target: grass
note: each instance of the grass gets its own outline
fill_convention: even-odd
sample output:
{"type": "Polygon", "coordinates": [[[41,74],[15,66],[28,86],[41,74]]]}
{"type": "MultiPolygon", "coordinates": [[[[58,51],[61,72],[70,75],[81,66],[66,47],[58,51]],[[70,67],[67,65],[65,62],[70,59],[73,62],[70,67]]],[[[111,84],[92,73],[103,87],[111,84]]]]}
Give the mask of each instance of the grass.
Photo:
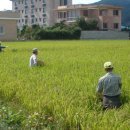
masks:
{"type": "Polygon", "coordinates": [[[0,91],[1,99],[14,104],[17,108],[21,107],[25,109],[29,114],[36,112],[52,117],[51,126],[46,129],[67,130],[87,130],[85,129],[92,130],[116,130],[129,129],[130,123],[130,101],[129,103],[130,95],[129,87],[130,85],[129,81],[130,77],[130,41],[126,40],[118,41],[108,41],[110,40],[102,41],[98,41],[46,41],[24,42],[5,43],[3,44],[9,46],[4,52],[0,53],[0,68],[1,80],[0,91]],[[124,104],[120,109],[116,110],[111,110],[104,112],[102,111],[101,104],[97,99],[95,95],[96,86],[99,78],[105,74],[103,67],[103,63],[107,61],[112,61],[114,65],[115,69],[115,73],[121,75],[123,84],[122,89],[122,100],[124,104]],[[44,60],[47,66],[41,67],[29,68],[29,57],[31,56],[31,52],[33,47],[37,47],[39,50],[39,59],[44,60]]]}

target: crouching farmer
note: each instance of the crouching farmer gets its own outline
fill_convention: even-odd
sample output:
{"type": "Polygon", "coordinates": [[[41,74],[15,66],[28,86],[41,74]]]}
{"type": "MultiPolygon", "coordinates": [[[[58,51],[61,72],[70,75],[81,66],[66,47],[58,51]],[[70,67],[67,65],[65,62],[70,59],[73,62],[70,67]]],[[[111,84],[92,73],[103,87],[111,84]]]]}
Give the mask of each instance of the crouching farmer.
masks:
{"type": "Polygon", "coordinates": [[[30,58],[29,65],[30,67],[39,66],[43,66],[44,64],[44,62],[40,60],[37,59],[38,51],[37,47],[36,49],[35,47],[32,51],[32,56],[30,58]]]}
{"type": "Polygon", "coordinates": [[[121,105],[120,97],[121,91],[121,85],[122,87],[121,78],[117,75],[116,75],[112,72],[113,70],[113,66],[111,62],[107,62],[105,63],[104,64],[104,68],[106,72],[106,73],[103,77],[102,76],[99,80],[97,88],[97,95],[100,99],[101,97],[103,101],[103,107],[104,111],[105,109],[114,108],[119,108],[121,105]]]}
{"type": "Polygon", "coordinates": [[[4,51],[2,50],[6,48],[6,46],[2,46],[1,44],[1,40],[0,43],[0,52],[4,51]]]}

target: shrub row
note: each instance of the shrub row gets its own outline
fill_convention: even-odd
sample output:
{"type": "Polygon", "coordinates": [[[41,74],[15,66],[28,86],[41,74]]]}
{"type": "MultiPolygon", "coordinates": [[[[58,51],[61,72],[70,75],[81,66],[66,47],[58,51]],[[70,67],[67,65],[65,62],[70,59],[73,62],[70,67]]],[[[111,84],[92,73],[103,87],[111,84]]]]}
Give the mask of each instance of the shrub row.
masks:
{"type": "Polygon", "coordinates": [[[75,28],[71,30],[61,29],[63,30],[57,29],[49,30],[51,29],[47,30],[41,29],[41,30],[37,32],[34,39],[37,40],[45,40],[50,39],[54,40],[67,39],[80,39],[81,31],[81,29],[77,27],[78,28],[75,28]]]}

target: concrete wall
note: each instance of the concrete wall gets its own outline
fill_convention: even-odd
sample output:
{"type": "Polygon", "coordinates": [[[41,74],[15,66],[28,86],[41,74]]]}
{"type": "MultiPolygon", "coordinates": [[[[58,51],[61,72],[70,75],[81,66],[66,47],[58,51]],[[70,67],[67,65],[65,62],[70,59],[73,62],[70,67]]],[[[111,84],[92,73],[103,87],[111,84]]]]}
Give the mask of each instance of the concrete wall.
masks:
{"type": "Polygon", "coordinates": [[[129,34],[127,32],[115,31],[82,31],[81,35],[81,39],[128,39],[129,38],[129,34]]]}

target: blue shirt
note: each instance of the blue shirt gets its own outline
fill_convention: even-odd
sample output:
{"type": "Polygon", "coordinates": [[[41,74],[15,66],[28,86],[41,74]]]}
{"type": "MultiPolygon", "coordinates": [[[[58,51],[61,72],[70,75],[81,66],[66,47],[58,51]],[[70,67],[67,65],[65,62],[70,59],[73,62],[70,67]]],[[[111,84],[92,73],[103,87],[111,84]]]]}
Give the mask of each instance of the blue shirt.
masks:
{"type": "Polygon", "coordinates": [[[100,78],[98,84],[97,88],[97,92],[102,93],[104,95],[109,96],[113,96],[120,95],[121,91],[121,87],[122,83],[121,82],[121,78],[120,77],[116,75],[111,72],[108,72],[108,73],[104,75],[104,76],[100,78]]]}

